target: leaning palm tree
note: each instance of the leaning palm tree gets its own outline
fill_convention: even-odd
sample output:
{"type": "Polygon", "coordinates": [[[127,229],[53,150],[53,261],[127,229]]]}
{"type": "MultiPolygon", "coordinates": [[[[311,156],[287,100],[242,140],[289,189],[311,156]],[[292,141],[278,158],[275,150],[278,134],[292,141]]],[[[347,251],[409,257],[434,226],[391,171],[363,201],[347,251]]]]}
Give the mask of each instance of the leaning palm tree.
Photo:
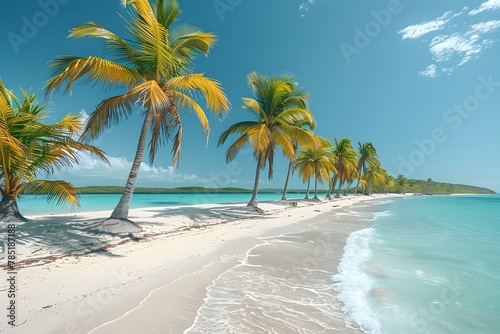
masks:
{"type": "MultiPolygon", "coordinates": [[[[371,142],[362,143],[358,141],[358,152],[359,156],[358,161],[358,173],[361,175],[366,174],[369,168],[373,165],[381,164],[379,163],[377,150],[371,142]]],[[[359,178],[355,189],[357,190],[360,180],[359,178]]],[[[366,189],[362,192],[366,194],[366,189]]]]}
{"type": "Polygon", "coordinates": [[[326,197],[330,198],[336,184],[336,181],[339,181],[339,185],[336,197],[340,197],[342,186],[346,181],[352,179],[356,176],[357,170],[357,158],[358,154],[353,148],[351,140],[344,138],[339,141],[335,137],[334,142],[334,146],[332,151],[336,159],[336,164],[335,166],[337,171],[330,185],[328,193],[326,197]]]}
{"type": "Polygon", "coordinates": [[[268,179],[272,178],[275,151],[278,147],[289,160],[294,159],[295,151],[293,145],[294,139],[299,145],[306,146],[314,144],[316,136],[310,131],[303,128],[304,123],[314,126],[315,122],[312,114],[307,108],[306,103],[308,95],[302,88],[295,84],[293,76],[285,75],[267,77],[254,72],[248,75],[248,82],[254,94],[254,98],[243,98],[243,108],[248,110],[254,114],[255,120],[241,122],[234,124],[221,134],[218,145],[222,145],[232,133],[240,136],[226,151],[226,162],[233,160],[242,147],[248,142],[252,145],[254,157],[257,161],[255,180],[251,200],[247,205],[256,208],[258,203],[257,198],[260,173],[261,169],[268,165],[268,179]]]}
{"type": "Polygon", "coordinates": [[[294,152],[294,158],[289,161],[287,173],[284,186],[281,200],[286,202],[287,198],[288,185],[289,183],[290,175],[292,171],[293,167],[297,160],[298,149],[298,145],[295,141],[293,144],[294,152]]]}
{"type": "Polygon", "coordinates": [[[38,179],[40,175],[50,176],[57,170],[71,166],[79,161],[79,152],[85,152],[93,154],[107,162],[108,161],[101,150],[93,146],[75,140],[83,128],[82,120],[80,115],[68,115],[58,122],[53,124],[46,124],[44,120],[48,113],[47,104],[41,106],[36,99],[36,94],[30,94],[22,90],[22,98],[18,98],[10,91],[6,89],[0,79],[0,174],[1,178],[0,191],[2,198],[0,202],[0,221],[7,222],[15,222],[26,221],[25,217],[20,213],[17,203],[20,194],[28,193],[45,196],[50,203],[79,205],[76,189],[69,183],[62,180],[46,180],[38,179]]]}
{"type": "MultiPolygon", "coordinates": [[[[291,173],[294,165],[296,162],[298,157],[299,145],[297,141],[295,139],[291,138],[291,139],[293,146],[294,151],[294,155],[293,159],[289,160],[289,163],[286,177],[281,200],[287,200],[287,194],[290,176],[291,173]]],[[[308,127],[312,130],[314,126],[315,125],[313,125],[306,122],[300,126],[304,127],[308,127]]],[[[319,141],[319,138],[315,139],[319,141]]]]}
{"type": "Polygon", "coordinates": [[[294,170],[299,170],[299,174],[304,181],[309,181],[313,175],[315,179],[314,200],[319,200],[317,190],[318,182],[323,183],[323,181],[329,182],[331,173],[336,173],[337,171],[335,165],[336,158],[331,150],[333,145],[327,140],[321,137],[317,145],[304,151],[300,151],[298,158],[294,166],[294,170]]]}
{"type": "Polygon", "coordinates": [[[115,125],[128,118],[136,108],[144,118],[135,156],[122,197],[110,217],[97,227],[103,231],[116,232],[133,232],[141,230],[140,226],[128,219],[130,202],[144,154],[147,138],[151,134],[149,145],[149,162],[152,164],[159,147],[165,144],[174,133],[172,144],[173,166],[177,165],[181,150],[182,129],[181,110],[192,111],[196,114],[208,138],[209,130],[209,122],[204,110],[194,99],[201,94],[204,98],[207,107],[218,116],[229,110],[229,103],[218,82],[206,77],[202,74],[192,73],[193,61],[198,53],[207,54],[216,41],[215,35],[187,25],[174,26],[180,10],[176,0],[153,0],[151,4],[146,0],[122,0],[123,5],[129,9],[130,19],[126,20],[126,25],[129,35],[124,39],[93,21],[75,28],[70,32],[70,37],[93,37],[101,39],[105,46],[109,59],[92,56],[84,57],[62,56],[52,61],[53,75],[46,85],[46,93],[58,90],[65,85],[66,93],[70,90],[73,83],[81,79],[90,84],[101,84],[105,88],[113,87],[125,89],[123,93],[106,99],[100,102],[90,116],[83,132],[82,139],[91,140],[102,134],[105,129],[115,125]]]}

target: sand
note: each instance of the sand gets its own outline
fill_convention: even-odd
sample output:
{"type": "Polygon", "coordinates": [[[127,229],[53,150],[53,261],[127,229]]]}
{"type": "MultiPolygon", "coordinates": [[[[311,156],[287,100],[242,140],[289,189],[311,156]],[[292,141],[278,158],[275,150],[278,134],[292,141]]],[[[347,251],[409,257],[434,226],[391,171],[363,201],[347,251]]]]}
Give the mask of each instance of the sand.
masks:
{"type": "MultiPolygon", "coordinates": [[[[44,217],[29,217],[37,221],[19,228],[18,240],[16,319],[16,327],[12,328],[6,324],[5,318],[0,321],[0,328],[8,333],[182,333],[193,324],[199,308],[203,305],[207,290],[213,280],[240,261],[263,237],[291,231],[301,231],[304,225],[314,221],[331,221],[340,210],[356,202],[381,199],[387,195],[370,196],[352,196],[325,202],[297,201],[297,207],[284,202],[260,203],[265,215],[251,213],[243,204],[151,208],[131,210],[129,218],[140,223],[144,231],[131,236],[111,236],[88,231],[84,228],[108,216],[110,212],[100,212],[44,217]]],[[[347,235],[365,225],[338,219],[333,249],[335,262],[340,260],[347,235]]],[[[361,333],[353,323],[345,322],[340,303],[336,306],[335,327],[343,333],[361,333]]],[[[6,280],[2,278],[0,292],[0,306],[8,305],[6,280]]],[[[256,327],[255,332],[267,332],[256,327]]]]}

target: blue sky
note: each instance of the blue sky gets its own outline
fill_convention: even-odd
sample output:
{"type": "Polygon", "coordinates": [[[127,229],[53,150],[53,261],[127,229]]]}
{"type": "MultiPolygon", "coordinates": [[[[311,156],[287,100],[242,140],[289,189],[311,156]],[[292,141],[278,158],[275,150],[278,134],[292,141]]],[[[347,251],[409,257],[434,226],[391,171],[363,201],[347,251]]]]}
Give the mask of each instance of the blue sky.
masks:
{"type": "MultiPolygon", "coordinates": [[[[500,69],[498,58],[500,51],[500,0],[464,1],[363,0],[355,2],[344,0],[216,0],[192,1],[180,0],[182,22],[198,26],[217,35],[218,43],[208,57],[198,57],[195,69],[221,82],[232,104],[232,110],[225,119],[209,118],[212,131],[208,145],[204,143],[204,134],[194,114],[183,114],[184,134],[180,164],[175,171],[171,166],[170,146],[165,148],[151,167],[144,163],[138,181],[141,186],[173,187],[190,185],[252,187],[256,165],[249,150],[244,150],[231,166],[225,163],[225,146],[217,148],[217,140],[221,132],[235,122],[248,119],[250,114],[241,109],[241,98],[251,94],[246,81],[247,74],[254,70],[264,74],[292,73],[311,94],[310,107],[317,121],[316,132],[329,139],[347,137],[355,143],[372,141],[378,149],[382,164],[393,175],[403,174],[407,177],[484,186],[500,191],[498,168],[500,164],[500,69]]],[[[97,1],[57,0],[7,2],[0,14],[1,35],[0,40],[0,76],[6,86],[18,92],[20,87],[38,92],[51,73],[47,63],[57,55],[66,54],[85,56],[102,52],[96,39],[67,39],[69,29],[87,21],[95,21],[116,32],[123,32],[121,14],[126,15],[118,0],[97,1]]],[[[110,156],[111,168],[90,157],[84,157],[81,164],[58,175],[77,185],[124,185],[133,158],[141,123],[140,117],[133,117],[94,142],[110,156]]],[[[52,117],[59,119],[68,113],[90,114],[98,102],[110,94],[95,87],[76,85],[70,94],[55,94],[41,101],[51,101],[52,117]]],[[[283,186],[287,163],[280,154],[275,163],[275,176],[273,180],[262,179],[262,188],[283,186]]],[[[303,187],[296,175],[292,180],[291,188],[303,187]]]]}

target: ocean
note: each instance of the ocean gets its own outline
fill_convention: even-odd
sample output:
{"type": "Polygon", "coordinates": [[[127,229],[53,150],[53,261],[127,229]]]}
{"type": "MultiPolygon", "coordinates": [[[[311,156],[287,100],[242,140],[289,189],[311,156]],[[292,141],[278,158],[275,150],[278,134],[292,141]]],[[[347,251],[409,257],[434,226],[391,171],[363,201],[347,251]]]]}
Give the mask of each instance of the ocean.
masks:
{"type": "Polygon", "coordinates": [[[425,333],[433,334],[450,333],[498,333],[500,326],[500,195],[476,196],[410,196],[406,198],[382,199],[357,204],[315,222],[302,225],[302,229],[262,239],[260,243],[248,251],[240,263],[223,273],[208,287],[204,303],[191,327],[184,334],[211,333],[341,333],[402,334],[425,333]],[[343,244],[342,238],[348,236],[340,263],[337,268],[333,250],[343,244]],[[349,235],[339,237],[339,231],[347,224],[355,224],[362,228],[349,235]]]}
{"type": "MultiPolygon", "coordinates": [[[[57,206],[52,204],[48,204],[44,198],[33,195],[22,195],[18,201],[18,205],[21,213],[26,216],[37,215],[66,214],[82,212],[88,212],[113,210],[120,199],[121,194],[79,194],[80,207],[76,206],[57,206]]],[[[130,205],[131,209],[137,208],[179,206],[200,204],[225,203],[246,203],[250,201],[251,194],[233,193],[210,194],[206,193],[200,193],[196,194],[134,194],[130,205]]],[[[282,193],[265,193],[258,196],[259,201],[281,200],[282,193]]],[[[288,193],[287,199],[303,199],[306,194],[294,193],[288,193]]]]}
{"type": "Polygon", "coordinates": [[[500,195],[468,195],[464,196],[433,196],[425,197],[415,196],[402,199],[395,199],[380,203],[373,226],[352,233],[347,241],[344,254],[336,274],[332,276],[334,286],[339,293],[339,298],[344,304],[343,309],[354,322],[366,333],[429,333],[433,334],[450,333],[498,333],[500,329],[500,195]]]}

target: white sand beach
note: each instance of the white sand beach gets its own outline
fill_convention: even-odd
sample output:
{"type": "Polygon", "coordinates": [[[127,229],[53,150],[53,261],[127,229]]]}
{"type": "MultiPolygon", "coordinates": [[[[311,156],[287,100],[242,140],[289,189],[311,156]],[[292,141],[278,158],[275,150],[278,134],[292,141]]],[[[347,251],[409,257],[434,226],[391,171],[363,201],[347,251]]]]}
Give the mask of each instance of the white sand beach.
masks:
{"type": "MultiPolygon", "coordinates": [[[[23,229],[25,235],[18,235],[16,327],[12,328],[0,322],[4,333],[181,333],[191,327],[193,333],[197,333],[193,325],[214,280],[230,269],[242,263],[249,251],[268,237],[311,229],[311,224],[322,223],[335,224],[335,233],[328,241],[330,266],[336,267],[342,255],[345,240],[351,232],[366,227],[370,223],[348,218],[348,211],[338,214],[355,203],[381,199],[395,195],[377,195],[373,196],[350,196],[320,203],[298,200],[296,206],[287,205],[283,202],[271,202],[259,204],[266,214],[261,215],[250,212],[241,204],[189,206],[139,209],[131,210],[129,218],[141,224],[143,231],[132,236],[113,236],[89,231],[85,228],[108,216],[109,212],[82,213],[62,216],[30,217],[32,229],[23,229]],[[42,236],[35,234],[43,230],[42,236]]],[[[294,333],[293,327],[281,326],[280,315],[264,323],[258,314],[251,313],[243,320],[253,333],[294,333]]],[[[327,320],[330,326],[343,333],[360,333],[356,326],[345,322],[341,302],[329,306],[332,311],[327,320]]],[[[320,333],[317,324],[299,317],[293,326],[303,327],[303,333],[320,333]]],[[[0,305],[7,305],[7,281],[2,279],[0,305]]],[[[309,256],[312,262],[322,255],[317,250],[309,256]]],[[[293,260],[293,253],[280,254],[293,260]]],[[[283,279],[294,273],[284,273],[283,279]]],[[[3,264],[4,277],[7,269],[3,264]]]]}

